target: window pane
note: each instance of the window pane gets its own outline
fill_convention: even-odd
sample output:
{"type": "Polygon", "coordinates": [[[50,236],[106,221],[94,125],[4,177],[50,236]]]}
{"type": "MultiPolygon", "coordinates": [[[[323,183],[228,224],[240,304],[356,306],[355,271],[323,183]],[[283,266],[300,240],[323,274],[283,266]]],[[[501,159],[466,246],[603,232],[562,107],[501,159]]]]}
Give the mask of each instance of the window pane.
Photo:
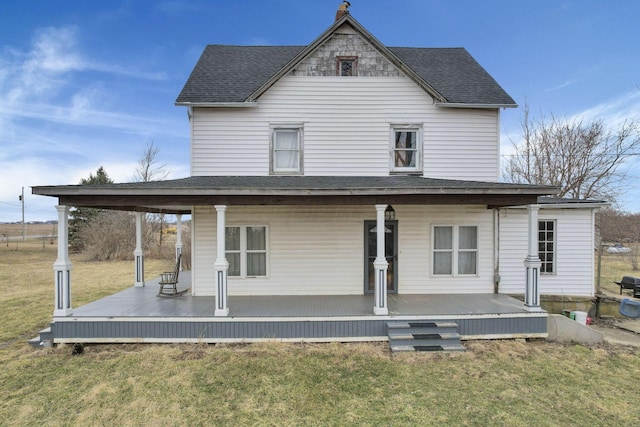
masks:
{"type": "Polygon", "coordinates": [[[229,264],[228,276],[239,276],[241,275],[240,266],[240,253],[227,253],[226,256],[227,260],[229,264]]]}
{"type": "Polygon", "coordinates": [[[266,250],[266,231],[264,227],[247,227],[247,250],[266,250]]]}
{"type": "Polygon", "coordinates": [[[452,227],[434,227],[434,249],[452,249],[452,227]]]}
{"type": "Polygon", "coordinates": [[[452,274],[452,254],[449,252],[435,252],[434,255],[434,274],[438,275],[440,274],[444,274],[448,275],[452,274]]]}
{"type": "Polygon", "coordinates": [[[458,247],[460,249],[477,249],[477,227],[473,226],[459,226],[458,247]]]}
{"type": "Polygon", "coordinates": [[[410,149],[414,150],[417,149],[417,140],[415,131],[396,131],[395,136],[395,149],[410,149]]]}
{"type": "Polygon", "coordinates": [[[288,170],[298,170],[299,168],[300,149],[299,144],[298,129],[283,129],[274,131],[274,168],[277,170],[287,169],[288,170]]]}
{"type": "Polygon", "coordinates": [[[247,253],[247,276],[266,276],[266,253],[247,253]]]}
{"type": "Polygon", "coordinates": [[[276,137],[275,144],[275,150],[297,150],[298,146],[298,131],[294,129],[287,129],[285,130],[276,130],[275,133],[276,137]]]}
{"type": "Polygon", "coordinates": [[[476,252],[460,252],[458,255],[458,274],[476,274],[476,252]]]}
{"type": "Polygon", "coordinates": [[[344,60],[340,62],[341,74],[341,76],[353,76],[353,61],[349,60],[344,60]]]}
{"type": "Polygon", "coordinates": [[[395,131],[394,154],[394,163],[396,167],[416,167],[417,151],[417,131],[395,131]]]}
{"type": "Polygon", "coordinates": [[[225,248],[228,250],[240,250],[240,227],[226,227],[225,234],[225,248]]]}

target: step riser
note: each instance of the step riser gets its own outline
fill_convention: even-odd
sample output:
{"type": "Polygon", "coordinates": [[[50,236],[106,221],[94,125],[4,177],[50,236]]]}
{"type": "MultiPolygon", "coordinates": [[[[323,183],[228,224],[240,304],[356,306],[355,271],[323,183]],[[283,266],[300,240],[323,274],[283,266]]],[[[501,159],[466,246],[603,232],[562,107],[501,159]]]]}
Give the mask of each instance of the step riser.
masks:
{"type": "Polygon", "coordinates": [[[409,351],[442,352],[453,352],[466,351],[460,342],[460,336],[457,331],[458,325],[454,322],[389,322],[388,327],[389,344],[392,352],[409,351]]]}
{"type": "Polygon", "coordinates": [[[413,333],[409,331],[390,331],[389,334],[390,339],[422,340],[438,339],[453,340],[459,341],[460,337],[459,333],[453,332],[431,333],[427,334],[419,333],[413,333]]]}

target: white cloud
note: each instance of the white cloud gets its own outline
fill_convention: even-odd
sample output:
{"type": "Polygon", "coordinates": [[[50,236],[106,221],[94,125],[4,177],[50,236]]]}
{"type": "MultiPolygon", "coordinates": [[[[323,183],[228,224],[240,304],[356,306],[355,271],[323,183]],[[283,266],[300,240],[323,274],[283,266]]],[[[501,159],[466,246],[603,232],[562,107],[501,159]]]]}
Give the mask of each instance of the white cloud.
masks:
{"type": "MultiPolygon", "coordinates": [[[[110,84],[113,76],[156,81],[166,78],[163,72],[149,72],[130,67],[100,62],[86,57],[80,46],[80,33],[77,27],[48,27],[37,32],[28,51],[21,51],[12,46],[0,49],[0,184],[0,222],[20,220],[20,206],[17,196],[25,186],[26,221],[55,219],[56,198],[31,195],[28,186],[76,184],[103,165],[115,182],[126,182],[132,179],[138,154],[135,140],[141,143],[159,136],[164,140],[180,141],[188,137],[186,120],[181,114],[180,121],[167,113],[155,111],[147,112],[131,107],[128,91],[116,92],[110,84]]],[[[118,84],[127,84],[127,80],[119,77],[118,84]]]]}
{"type": "Polygon", "coordinates": [[[597,120],[602,120],[604,124],[615,128],[622,124],[627,120],[640,120],[640,89],[634,89],[634,90],[616,98],[611,99],[592,107],[574,114],[568,120],[582,120],[586,122],[597,120]]]}

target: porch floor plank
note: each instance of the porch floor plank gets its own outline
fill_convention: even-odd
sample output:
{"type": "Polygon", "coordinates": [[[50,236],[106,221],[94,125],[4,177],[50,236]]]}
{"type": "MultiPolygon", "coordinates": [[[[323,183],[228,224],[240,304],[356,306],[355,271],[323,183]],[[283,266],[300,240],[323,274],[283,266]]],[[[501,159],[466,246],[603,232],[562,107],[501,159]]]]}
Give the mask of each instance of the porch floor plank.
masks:
{"type": "MultiPolygon", "coordinates": [[[[189,293],[173,298],[158,297],[157,279],[147,282],[145,287],[133,287],[74,309],[70,317],[213,317],[215,305],[215,296],[202,296],[194,297],[189,293]]],[[[332,317],[373,316],[373,295],[294,296],[230,296],[228,301],[229,309],[229,317],[332,317]]],[[[450,315],[521,314],[529,313],[521,301],[506,295],[496,294],[451,294],[405,295],[389,294],[388,298],[389,316],[450,315]]],[[[182,290],[190,287],[190,272],[184,271],[177,289],[182,290]]]]}

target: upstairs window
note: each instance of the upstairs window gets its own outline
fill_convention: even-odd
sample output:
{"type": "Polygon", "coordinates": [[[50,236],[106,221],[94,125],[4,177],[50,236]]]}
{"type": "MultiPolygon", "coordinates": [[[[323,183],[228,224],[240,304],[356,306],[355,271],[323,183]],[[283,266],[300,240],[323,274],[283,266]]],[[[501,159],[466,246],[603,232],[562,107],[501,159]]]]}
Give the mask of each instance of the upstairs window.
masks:
{"type": "Polygon", "coordinates": [[[391,134],[391,163],[390,168],[391,172],[402,173],[417,173],[422,171],[422,135],[421,128],[417,126],[393,126],[391,134]]]}
{"type": "Polygon", "coordinates": [[[357,57],[337,57],[337,76],[357,76],[357,57]]]}
{"type": "Polygon", "coordinates": [[[556,224],[554,220],[544,220],[539,222],[538,252],[538,256],[542,262],[540,273],[543,274],[555,274],[555,246],[556,224]]]}
{"type": "Polygon", "coordinates": [[[302,147],[302,127],[295,126],[287,127],[277,127],[272,129],[271,171],[275,174],[302,174],[302,160],[303,156],[302,147]]]}

